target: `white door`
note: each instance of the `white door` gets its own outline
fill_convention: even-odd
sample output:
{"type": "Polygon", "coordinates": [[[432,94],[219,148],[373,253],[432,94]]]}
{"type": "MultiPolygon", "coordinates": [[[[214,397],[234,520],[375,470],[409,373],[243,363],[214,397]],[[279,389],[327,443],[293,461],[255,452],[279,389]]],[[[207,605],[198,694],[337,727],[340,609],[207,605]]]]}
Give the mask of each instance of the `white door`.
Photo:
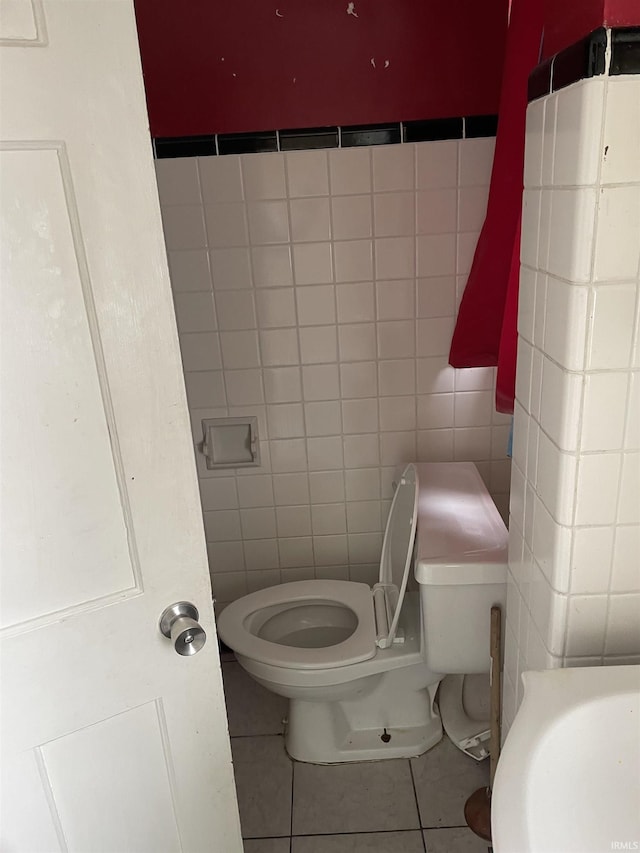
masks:
{"type": "Polygon", "coordinates": [[[52,853],[58,851],[233,853],[242,849],[194,463],[153,168],[132,0],[0,0],[0,103],[1,290],[2,573],[1,578],[2,804],[0,849],[5,853],[52,853]],[[208,638],[200,653],[181,657],[157,629],[163,608],[182,599],[195,603],[208,638]]]}

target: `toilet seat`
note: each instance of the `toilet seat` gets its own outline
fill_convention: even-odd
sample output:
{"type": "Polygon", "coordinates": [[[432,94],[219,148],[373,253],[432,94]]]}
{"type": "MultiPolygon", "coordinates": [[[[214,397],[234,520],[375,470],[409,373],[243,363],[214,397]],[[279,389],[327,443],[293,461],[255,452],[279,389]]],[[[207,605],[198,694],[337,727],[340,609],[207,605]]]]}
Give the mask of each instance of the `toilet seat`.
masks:
{"type": "MultiPolygon", "coordinates": [[[[413,464],[408,464],[404,470],[395,492],[389,513],[381,553],[379,582],[371,589],[368,585],[349,581],[327,580],[312,580],[284,583],[249,594],[228,605],[218,619],[218,630],[225,643],[241,656],[266,665],[295,670],[317,670],[344,667],[373,658],[378,648],[387,649],[404,642],[399,621],[412,562],[417,521],[418,487],[417,471],[413,464]],[[343,611],[332,615],[338,617],[348,611],[356,617],[352,633],[340,642],[322,644],[313,648],[283,643],[258,635],[269,620],[298,609],[304,629],[305,615],[302,611],[305,604],[333,608],[343,611]]],[[[330,620],[323,626],[330,631],[336,623],[330,620]]]]}
{"type": "Polygon", "coordinates": [[[281,584],[246,595],[227,606],[219,618],[218,627],[225,642],[238,654],[272,666],[305,670],[347,666],[373,657],[376,652],[376,632],[372,594],[370,587],[362,583],[334,580],[306,580],[281,584]],[[352,634],[340,643],[319,648],[303,648],[281,644],[264,639],[251,632],[252,621],[274,608],[291,609],[306,602],[326,604],[351,611],[357,619],[356,627],[352,634]]]}

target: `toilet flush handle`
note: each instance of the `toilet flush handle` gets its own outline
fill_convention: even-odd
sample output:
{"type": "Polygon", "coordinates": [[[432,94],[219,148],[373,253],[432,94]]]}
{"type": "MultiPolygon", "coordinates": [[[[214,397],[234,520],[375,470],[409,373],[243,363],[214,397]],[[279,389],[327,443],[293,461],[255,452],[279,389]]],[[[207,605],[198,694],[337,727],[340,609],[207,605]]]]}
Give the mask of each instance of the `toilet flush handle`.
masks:
{"type": "Polygon", "coordinates": [[[181,601],[166,608],[161,615],[159,622],[159,628],[162,634],[171,640],[177,653],[182,656],[189,656],[197,653],[204,645],[206,641],[206,633],[198,622],[199,614],[197,609],[191,602],[181,601]]]}

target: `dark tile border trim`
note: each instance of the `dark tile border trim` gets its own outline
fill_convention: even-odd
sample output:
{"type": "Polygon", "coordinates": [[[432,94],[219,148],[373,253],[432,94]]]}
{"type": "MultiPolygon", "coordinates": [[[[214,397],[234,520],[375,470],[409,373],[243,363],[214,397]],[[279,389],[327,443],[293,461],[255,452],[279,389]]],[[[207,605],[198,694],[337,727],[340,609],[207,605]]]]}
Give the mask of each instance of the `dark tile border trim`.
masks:
{"type": "Polygon", "coordinates": [[[602,75],[640,74],[640,27],[629,28],[597,29],[588,36],[563,50],[536,67],[529,76],[528,87],[528,100],[530,101],[559,90],[580,80],[602,75]],[[611,61],[608,69],[606,55],[608,34],[611,38],[611,61]]]}
{"type": "Polygon", "coordinates": [[[497,133],[498,115],[474,116],[368,125],[277,130],[263,132],[165,138],[154,138],[153,143],[154,155],[156,159],[301,150],[341,148],[441,140],[492,137],[497,133]]]}

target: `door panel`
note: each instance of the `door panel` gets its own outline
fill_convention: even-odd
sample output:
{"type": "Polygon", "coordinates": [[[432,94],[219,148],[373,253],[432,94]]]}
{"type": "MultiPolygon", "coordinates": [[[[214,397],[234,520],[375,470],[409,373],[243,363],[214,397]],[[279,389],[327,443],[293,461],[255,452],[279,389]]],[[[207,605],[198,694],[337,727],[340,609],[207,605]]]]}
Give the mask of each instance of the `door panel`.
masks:
{"type": "Polygon", "coordinates": [[[0,849],[9,853],[44,851],[238,851],[242,850],[196,475],[149,138],[132,0],[0,0],[0,175],[2,323],[0,377],[1,413],[1,544],[2,812],[0,849]],[[181,599],[194,602],[209,640],[198,654],[181,657],[157,629],[163,608],[181,599]]]}

